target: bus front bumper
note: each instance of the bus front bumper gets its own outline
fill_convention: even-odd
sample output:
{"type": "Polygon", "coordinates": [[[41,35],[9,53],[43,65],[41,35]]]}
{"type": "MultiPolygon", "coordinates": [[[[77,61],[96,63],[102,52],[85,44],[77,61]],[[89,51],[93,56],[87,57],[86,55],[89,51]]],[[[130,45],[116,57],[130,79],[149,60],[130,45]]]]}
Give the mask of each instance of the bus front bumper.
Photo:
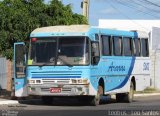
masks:
{"type": "Polygon", "coordinates": [[[72,96],[85,95],[89,95],[89,84],[78,84],[74,85],[76,84],[72,85],[74,84],[64,85],[35,85],[31,84],[33,85],[28,85],[28,94],[31,95],[46,96],[72,96]]]}

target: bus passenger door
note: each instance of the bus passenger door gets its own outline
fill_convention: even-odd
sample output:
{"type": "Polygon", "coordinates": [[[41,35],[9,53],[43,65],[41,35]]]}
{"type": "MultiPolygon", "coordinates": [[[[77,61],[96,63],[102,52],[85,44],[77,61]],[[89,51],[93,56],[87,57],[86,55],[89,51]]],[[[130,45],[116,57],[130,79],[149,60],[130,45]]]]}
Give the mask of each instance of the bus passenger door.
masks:
{"type": "Polygon", "coordinates": [[[14,84],[15,96],[18,97],[23,97],[27,96],[26,78],[26,56],[25,43],[21,42],[17,42],[19,43],[14,43],[14,84]]]}

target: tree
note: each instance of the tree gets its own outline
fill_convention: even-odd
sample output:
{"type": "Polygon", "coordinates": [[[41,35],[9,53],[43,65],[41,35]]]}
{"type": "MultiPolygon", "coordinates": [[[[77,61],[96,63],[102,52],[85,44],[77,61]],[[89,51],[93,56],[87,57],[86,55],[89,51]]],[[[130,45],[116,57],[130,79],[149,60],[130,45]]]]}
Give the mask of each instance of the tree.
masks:
{"type": "Polygon", "coordinates": [[[62,25],[81,24],[87,24],[87,19],[83,16],[78,14],[74,14],[71,9],[71,6],[69,5],[64,6],[61,1],[57,0],[52,0],[49,4],[45,4],[43,0],[3,0],[5,1],[0,1],[0,54],[3,56],[7,57],[8,59],[12,59],[13,55],[13,46],[14,42],[24,41],[28,41],[30,33],[36,28],[41,27],[47,26],[62,25]]]}

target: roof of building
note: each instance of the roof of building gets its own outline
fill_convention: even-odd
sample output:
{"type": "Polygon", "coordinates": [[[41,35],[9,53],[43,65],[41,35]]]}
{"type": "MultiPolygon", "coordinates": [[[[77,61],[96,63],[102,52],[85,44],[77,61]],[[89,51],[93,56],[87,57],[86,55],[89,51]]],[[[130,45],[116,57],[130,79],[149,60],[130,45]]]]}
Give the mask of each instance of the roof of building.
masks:
{"type": "Polygon", "coordinates": [[[149,32],[152,30],[152,27],[160,27],[160,20],[130,20],[114,19],[100,19],[99,22],[99,27],[105,28],[109,28],[123,30],[128,30],[126,31],[131,30],[138,30],[142,31],[149,32]]]}

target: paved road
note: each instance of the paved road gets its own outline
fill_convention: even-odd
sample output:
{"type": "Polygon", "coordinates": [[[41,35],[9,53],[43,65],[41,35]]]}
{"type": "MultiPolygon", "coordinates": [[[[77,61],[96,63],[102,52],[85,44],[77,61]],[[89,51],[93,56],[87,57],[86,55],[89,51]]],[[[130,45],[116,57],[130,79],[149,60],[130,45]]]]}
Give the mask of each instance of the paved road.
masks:
{"type": "Polygon", "coordinates": [[[127,115],[134,116],[160,116],[160,96],[150,96],[148,97],[136,97],[133,103],[118,103],[113,99],[109,101],[104,101],[104,103],[98,106],[90,106],[86,104],[82,103],[79,102],[74,99],[60,99],[55,100],[58,102],[51,104],[53,105],[43,105],[41,101],[39,100],[21,101],[21,104],[15,105],[6,105],[0,106],[1,111],[0,114],[0,115],[5,116],[109,116],[107,115],[114,116],[129,116],[127,115]]]}

